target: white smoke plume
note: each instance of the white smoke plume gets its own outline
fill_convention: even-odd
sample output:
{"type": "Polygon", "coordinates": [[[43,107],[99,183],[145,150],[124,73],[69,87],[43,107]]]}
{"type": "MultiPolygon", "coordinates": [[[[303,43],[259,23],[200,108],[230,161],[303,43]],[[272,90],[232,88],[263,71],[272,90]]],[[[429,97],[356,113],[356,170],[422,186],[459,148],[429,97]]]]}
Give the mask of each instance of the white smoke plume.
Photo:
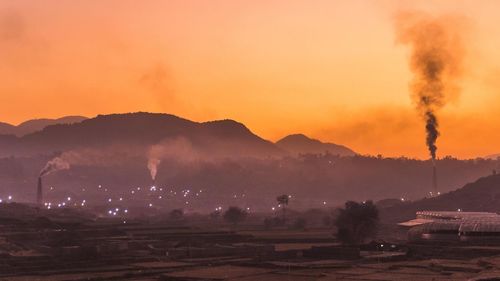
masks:
{"type": "Polygon", "coordinates": [[[150,156],[152,157],[148,158],[148,162],[147,166],[149,171],[150,171],[151,179],[154,181],[156,179],[157,171],[158,167],[161,162],[161,160],[154,157],[155,156],[150,156]]]}
{"type": "Polygon", "coordinates": [[[67,161],[60,157],[55,157],[47,163],[43,169],[41,171],[39,176],[42,177],[51,173],[62,170],[66,170],[70,168],[70,164],[67,161]]]}
{"type": "Polygon", "coordinates": [[[195,162],[201,160],[201,153],[195,150],[192,145],[190,141],[182,137],[177,138],[165,140],[155,145],[151,146],[147,154],[148,162],[147,166],[150,172],[152,180],[155,180],[158,171],[158,167],[162,160],[167,160],[182,163],[190,163],[195,162]]]}
{"type": "Polygon", "coordinates": [[[139,157],[141,154],[138,148],[127,146],[115,146],[99,149],[88,148],[84,149],[77,149],[64,152],[60,155],[50,160],[40,172],[40,177],[57,171],[70,169],[71,165],[101,166],[107,166],[118,165],[126,161],[131,157],[139,157]]]}

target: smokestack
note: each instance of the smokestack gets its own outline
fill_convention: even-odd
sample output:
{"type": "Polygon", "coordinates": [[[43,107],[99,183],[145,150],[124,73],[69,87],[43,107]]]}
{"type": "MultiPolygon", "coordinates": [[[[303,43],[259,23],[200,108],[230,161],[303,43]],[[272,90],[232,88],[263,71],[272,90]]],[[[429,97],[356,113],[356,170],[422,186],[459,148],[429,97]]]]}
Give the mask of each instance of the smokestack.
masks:
{"type": "Polygon", "coordinates": [[[445,16],[436,17],[423,13],[408,11],[399,13],[396,18],[396,34],[398,42],[410,46],[411,50],[409,65],[413,75],[413,80],[410,87],[412,97],[418,111],[425,121],[426,143],[433,166],[432,193],[437,194],[436,154],[437,150],[437,140],[440,134],[437,113],[449,101],[450,97],[459,93],[460,89],[458,82],[462,75],[463,61],[465,52],[461,37],[463,28],[459,28],[464,18],[445,16]]]}
{"type": "Polygon", "coordinates": [[[435,196],[439,195],[438,194],[437,178],[436,165],[434,160],[433,163],[433,167],[432,184],[432,189],[434,193],[435,196]]]}
{"type": "Polygon", "coordinates": [[[43,202],[42,184],[42,180],[41,176],[39,177],[38,178],[37,195],[36,202],[38,206],[41,206],[43,202]]]}

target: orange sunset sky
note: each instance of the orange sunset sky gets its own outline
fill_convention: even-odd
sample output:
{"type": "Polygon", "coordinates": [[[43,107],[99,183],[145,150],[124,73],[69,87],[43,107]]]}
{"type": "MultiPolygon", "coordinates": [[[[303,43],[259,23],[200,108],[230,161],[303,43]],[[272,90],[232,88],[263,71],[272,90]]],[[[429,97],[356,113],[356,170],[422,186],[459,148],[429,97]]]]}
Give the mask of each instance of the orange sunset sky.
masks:
{"type": "Polygon", "coordinates": [[[32,0],[0,0],[0,121],[16,124],[28,119],[69,115],[82,115],[90,117],[101,114],[137,111],[167,112],[198,121],[229,118],[242,122],[258,135],[274,141],[290,133],[301,132],[316,138],[346,145],[361,153],[427,158],[424,125],[413,106],[408,89],[412,76],[408,68],[409,47],[396,43],[394,15],[400,11],[417,10],[437,16],[451,14],[464,18],[463,37],[466,50],[465,71],[460,83],[462,90],[438,113],[441,123],[441,136],[438,140],[438,156],[452,155],[461,158],[481,156],[500,152],[500,20],[498,16],[500,1],[445,1],[349,1],[203,0],[128,1],[124,0],[32,0]]]}

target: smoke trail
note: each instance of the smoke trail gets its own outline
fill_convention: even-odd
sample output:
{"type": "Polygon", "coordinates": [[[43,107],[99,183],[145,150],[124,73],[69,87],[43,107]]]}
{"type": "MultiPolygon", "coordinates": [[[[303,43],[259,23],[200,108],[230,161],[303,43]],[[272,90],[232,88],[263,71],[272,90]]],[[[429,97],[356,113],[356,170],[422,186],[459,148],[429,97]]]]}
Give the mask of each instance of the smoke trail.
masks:
{"type": "Polygon", "coordinates": [[[411,49],[410,68],[414,76],[410,87],[413,99],[419,112],[422,116],[426,124],[426,143],[432,160],[436,159],[437,146],[436,141],[440,134],[437,115],[437,111],[443,107],[451,96],[458,94],[459,88],[456,82],[461,76],[464,50],[459,30],[464,19],[449,16],[435,17],[422,13],[410,12],[405,12],[397,15],[396,20],[397,39],[399,43],[409,45],[411,49]]]}
{"type": "Polygon", "coordinates": [[[118,165],[126,162],[132,157],[142,156],[143,154],[138,147],[125,145],[115,145],[99,149],[89,148],[72,150],[64,152],[60,155],[50,160],[40,172],[40,177],[60,170],[67,170],[73,165],[100,166],[107,166],[118,165]]]}
{"type": "Polygon", "coordinates": [[[61,170],[66,170],[70,168],[70,164],[67,161],[60,157],[56,157],[49,161],[41,171],[39,177],[42,177],[51,173],[61,170]]]}
{"type": "Polygon", "coordinates": [[[438,127],[438,123],[435,114],[429,111],[425,113],[426,129],[427,134],[426,139],[426,143],[428,147],[431,156],[433,160],[436,159],[436,151],[437,149],[436,142],[439,135],[438,127]]]}
{"type": "Polygon", "coordinates": [[[167,139],[161,142],[150,147],[147,153],[148,162],[147,166],[150,172],[152,180],[155,180],[158,170],[158,166],[164,158],[165,159],[181,163],[190,163],[195,162],[201,159],[201,154],[196,150],[188,139],[181,137],[176,137],[178,138],[167,139]]]}
{"type": "Polygon", "coordinates": [[[158,159],[153,156],[152,156],[148,159],[148,163],[147,165],[149,172],[150,170],[151,179],[154,181],[156,178],[158,167],[158,166],[161,162],[162,161],[158,159]]]}

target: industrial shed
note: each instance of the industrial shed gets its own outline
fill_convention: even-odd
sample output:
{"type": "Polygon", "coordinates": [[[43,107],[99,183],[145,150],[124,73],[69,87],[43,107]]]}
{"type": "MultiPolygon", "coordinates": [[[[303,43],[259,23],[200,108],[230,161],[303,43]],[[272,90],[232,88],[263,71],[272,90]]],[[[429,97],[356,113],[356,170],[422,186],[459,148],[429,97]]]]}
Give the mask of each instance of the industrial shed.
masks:
{"type": "Polygon", "coordinates": [[[416,212],[416,219],[405,222],[399,224],[400,226],[409,227],[408,238],[413,241],[420,240],[444,241],[481,242],[496,242],[500,243],[500,215],[495,213],[481,212],[476,212],[424,211],[416,212]]]}

